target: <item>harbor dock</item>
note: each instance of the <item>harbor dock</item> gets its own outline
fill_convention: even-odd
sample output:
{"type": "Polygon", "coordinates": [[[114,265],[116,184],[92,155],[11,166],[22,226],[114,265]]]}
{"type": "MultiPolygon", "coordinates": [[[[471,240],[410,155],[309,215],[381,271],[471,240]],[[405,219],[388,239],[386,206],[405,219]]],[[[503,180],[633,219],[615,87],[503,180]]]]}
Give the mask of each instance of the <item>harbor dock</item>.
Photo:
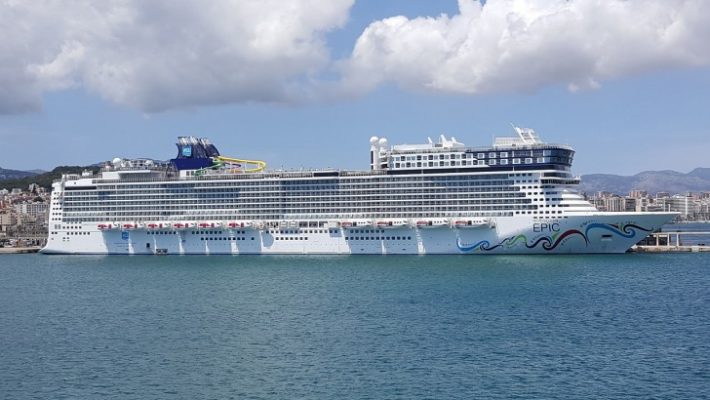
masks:
{"type": "Polygon", "coordinates": [[[674,232],[659,232],[651,234],[645,239],[630,249],[631,252],[646,253],[673,253],[696,252],[710,252],[710,232],[676,231],[674,232]]]}
{"type": "Polygon", "coordinates": [[[4,247],[0,248],[0,255],[3,254],[16,254],[37,253],[42,248],[40,247],[4,247]]]}

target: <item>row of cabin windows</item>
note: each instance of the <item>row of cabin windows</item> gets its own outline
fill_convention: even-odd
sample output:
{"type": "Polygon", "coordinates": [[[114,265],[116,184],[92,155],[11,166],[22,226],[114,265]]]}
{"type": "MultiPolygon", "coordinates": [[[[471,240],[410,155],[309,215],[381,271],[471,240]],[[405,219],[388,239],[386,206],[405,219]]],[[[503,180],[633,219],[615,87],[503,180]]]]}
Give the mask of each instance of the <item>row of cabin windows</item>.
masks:
{"type": "MultiPolygon", "coordinates": [[[[453,161],[405,162],[396,162],[394,165],[395,168],[408,168],[439,167],[447,167],[485,165],[508,165],[512,163],[512,165],[529,164],[533,164],[533,158],[527,158],[523,159],[519,158],[513,158],[512,160],[505,158],[501,158],[500,160],[492,159],[487,160],[483,159],[467,161],[466,160],[458,161],[453,161]]],[[[552,160],[548,157],[540,157],[535,160],[536,163],[548,163],[552,160]]],[[[559,159],[560,163],[565,160],[559,159]]]]}
{"type": "Polygon", "coordinates": [[[412,240],[412,236],[375,236],[371,237],[365,236],[349,236],[344,239],[349,241],[358,240],[408,240],[412,240]]]}
{"type": "Polygon", "coordinates": [[[482,152],[476,153],[475,158],[473,153],[455,153],[435,154],[421,155],[423,154],[409,155],[396,155],[392,157],[396,161],[420,161],[472,159],[499,158],[518,157],[522,158],[527,157],[546,157],[555,156],[570,157],[572,153],[570,151],[561,149],[549,150],[521,150],[513,151],[491,152],[486,153],[482,152]]]}
{"type": "MultiPolygon", "coordinates": [[[[245,237],[201,237],[200,240],[203,241],[243,241],[248,239],[245,237]]],[[[255,240],[255,238],[251,236],[250,240],[255,240]]]]}

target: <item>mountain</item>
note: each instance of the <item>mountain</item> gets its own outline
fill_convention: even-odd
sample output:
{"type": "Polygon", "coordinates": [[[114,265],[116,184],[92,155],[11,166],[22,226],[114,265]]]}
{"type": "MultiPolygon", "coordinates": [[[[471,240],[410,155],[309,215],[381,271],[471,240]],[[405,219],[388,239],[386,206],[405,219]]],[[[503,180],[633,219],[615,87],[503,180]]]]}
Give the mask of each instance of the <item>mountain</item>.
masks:
{"type": "Polygon", "coordinates": [[[583,175],[580,190],[590,194],[602,191],[623,195],[627,194],[632,190],[643,190],[653,194],[663,191],[673,194],[680,193],[710,191],[710,168],[697,168],[687,174],[671,170],[653,171],[647,171],[631,176],[623,176],[608,174],[597,174],[583,175]]]}
{"type": "Polygon", "coordinates": [[[16,170],[4,169],[0,166],[0,180],[15,179],[19,179],[32,176],[37,175],[36,173],[29,171],[20,171],[16,170]]]}
{"type": "MultiPolygon", "coordinates": [[[[610,174],[595,174],[583,175],[580,190],[589,194],[604,191],[622,195],[628,194],[632,190],[643,190],[653,194],[662,191],[674,194],[678,193],[710,191],[710,168],[697,168],[688,173],[682,173],[670,170],[654,171],[647,171],[631,176],[622,176],[610,174]]],[[[53,180],[60,178],[62,174],[71,173],[80,173],[87,168],[95,172],[100,169],[99,164],[88,166],[60,166],[49,172],[37,173],[42,170],[24,171],[9,170],[0,168],[0,189],[26,188],[32,183],[36,183],[45,188],[50,188],[53,180]]]]}
{"type": "Polygon", "coordinates": [[[50,189],[53,181],[60,178],[62,174],[78,174],[85,170],[91,170],[96,173],[101,168],[97,166],[61,166],[55,168],[51,171],[40,174],[34,174],[30,172],[20,171],[13,171],[24,173],[25,175],[17,178],[5,179],[1,177],[2,173],[0,171],[0,189],[7,189],[18,188],[27,189],[31,183],[36,183],[43,187],[50,189]]]}

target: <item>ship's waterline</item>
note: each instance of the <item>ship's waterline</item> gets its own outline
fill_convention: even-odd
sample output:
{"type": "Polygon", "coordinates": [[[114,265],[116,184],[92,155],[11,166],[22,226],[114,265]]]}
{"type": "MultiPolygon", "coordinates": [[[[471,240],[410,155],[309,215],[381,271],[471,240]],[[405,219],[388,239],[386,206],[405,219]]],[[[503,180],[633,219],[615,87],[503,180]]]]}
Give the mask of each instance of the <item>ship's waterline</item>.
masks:
{"type": "Polygon", "coordinates": [[[48,254],[451,254],[622,253],[673,217],[672,213],[601,213],[575,190],[579,180],[570,173],[574,151],[566,145],[543,144],[532,130],[516,128],[517,137],[496,139],[492,147],[472,148],[442,136],[438,143],[388,146],[386,139],[370,138],[370,171],[321,170],[290,172],[277,171],[265,172],[265,162],[220,156],[215,146],[205,139],[179,138],[177,158],[165,163],[147,159],[133,160],[114,159],[97,175],[65,176],[53,184],[49,238],[42,252],[48,254]]]}

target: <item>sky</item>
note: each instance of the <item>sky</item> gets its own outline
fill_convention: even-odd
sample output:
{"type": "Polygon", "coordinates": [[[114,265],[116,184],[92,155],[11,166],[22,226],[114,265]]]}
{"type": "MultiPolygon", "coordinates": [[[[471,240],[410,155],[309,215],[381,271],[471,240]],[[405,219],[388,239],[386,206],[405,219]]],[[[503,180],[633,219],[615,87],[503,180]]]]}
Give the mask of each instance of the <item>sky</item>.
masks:
{"type": "Polygon", "coordinates": [[[603,173],[630,175],[643,171],[671,169],[685,172],[710,165],[710,2],[701,0],[489,0],[484,3],[473,0],[251,0],[175,1],[169,0],[38,1],[0,0],[0,146],[0,168],[49,170],[59,165],[86,165],[119,157],[174,158],[176,136],[188,135],[210,138],[224,155],[265,160],[270,168],[368,168],[370,136],[387,137],[390,143],[422,143],[443,133],[471,146],[489,145],[495,136],[512,135],[511,124],[532,128],[547,142],[569,144],[577,150],[573,170],[578,174],[603,173]]]}

